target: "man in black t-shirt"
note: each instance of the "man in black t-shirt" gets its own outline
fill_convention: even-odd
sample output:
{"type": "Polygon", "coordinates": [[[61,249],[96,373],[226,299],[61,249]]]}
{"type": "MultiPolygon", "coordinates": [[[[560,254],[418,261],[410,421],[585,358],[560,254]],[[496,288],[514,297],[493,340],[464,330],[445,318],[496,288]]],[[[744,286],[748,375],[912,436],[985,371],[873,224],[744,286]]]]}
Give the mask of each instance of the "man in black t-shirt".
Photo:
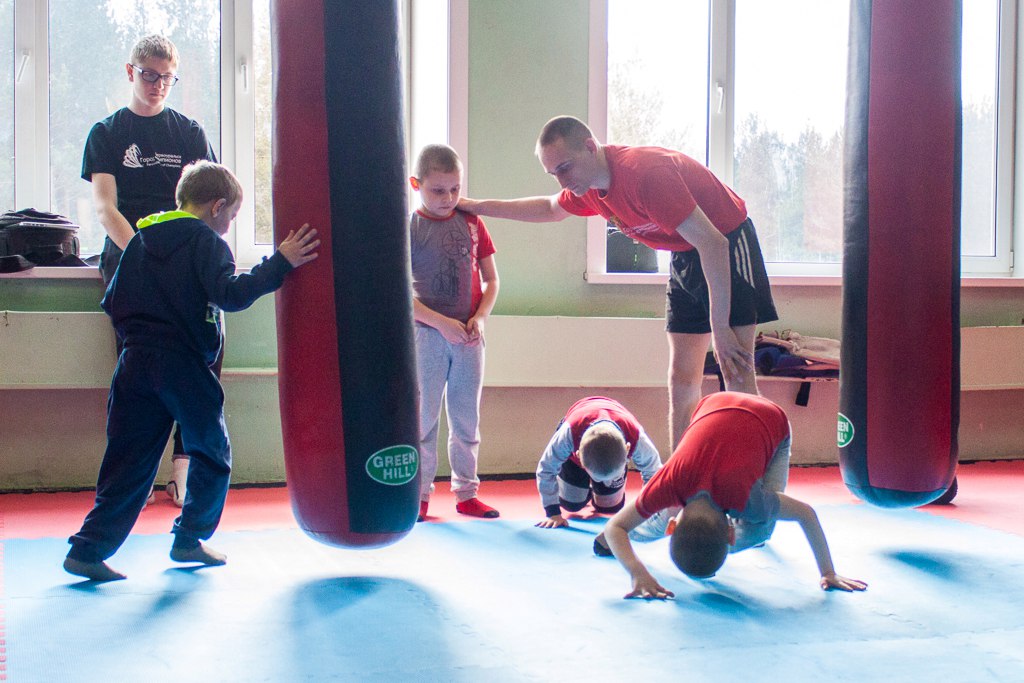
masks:
{"type": "Polygon", "coordinates": [[[177,79],[178,53],[173,43],[163,36],[151,35],[140,40],[132,50],[131,62],[125,65],[132,92],[130,103],[94,125],[88,137],[83,160],[82,177],[93,184],[93,200],[99,219],[107,234],[101,258],[101,269],[106,285],[116,268],[121,253],[134,233],[139,219],[155,212],[175,209],[174,192],[183,167],[197,160],[216,161],[215,154],[199,123],[165,106],[165,100],[177,79]]]}
{"type": "MultiPolygon", "coordinates": [[[[92,198],[97,215],[107,234],[99,262],[104,285],[108,285],[118,265],[122,253],[135,232],[138,220],[154,213],[176,209],[175,190],[183,167],[198,160],[217,160],[203,129],[199,123],[165,106],[166,97],[177,80],[178,52],[173,43],[162,35],[148,35],[137,42],[125,67],[132,90],[130,103],[94,125],[87,139],[83,160],[82,178],[92,183],[92,198]]],[[[188,463],[178,428],[174,435],[174,477],[167,487],[169,495],[178,506],[183,504],[188,463]]],[[[213,368],[220,377],[221,354],[213,368]]],[[[117,351],[120,356],[121,345],[119,340],[117,351]]]]}

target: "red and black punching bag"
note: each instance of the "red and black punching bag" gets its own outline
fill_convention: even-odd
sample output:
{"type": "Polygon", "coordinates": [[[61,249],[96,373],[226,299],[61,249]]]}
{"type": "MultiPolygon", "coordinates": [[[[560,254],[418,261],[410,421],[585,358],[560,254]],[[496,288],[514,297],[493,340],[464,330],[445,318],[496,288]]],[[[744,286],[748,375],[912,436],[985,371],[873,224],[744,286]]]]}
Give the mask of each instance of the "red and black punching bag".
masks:
{"type": "Polygon", "coordinates": [[[276,0],[272,6],[272,40],[274,64],[273,195],[275,238],[278,242],[306,221],[320,232],[320,258],[292,273],[277,296],[280,401],[287,482],[295,516],[305,532],[320,542],[345,547],[377,547],[397,541],[412,529],[418,513],[418,411],[407,224],[405,154],[398,7],[396,0],[276,0]]]}
{"type": "Polygon", "coordinates": [[[840,404],[838,435],[841,472],[847,487],[862,500],[885,508],[924,505],[942,495],[953,482],[957,463],[960,386],[959,363],[961,119],[961,2],[957,0],[853,0],[851,4],[846,137],[842,341],[840,404]]]}

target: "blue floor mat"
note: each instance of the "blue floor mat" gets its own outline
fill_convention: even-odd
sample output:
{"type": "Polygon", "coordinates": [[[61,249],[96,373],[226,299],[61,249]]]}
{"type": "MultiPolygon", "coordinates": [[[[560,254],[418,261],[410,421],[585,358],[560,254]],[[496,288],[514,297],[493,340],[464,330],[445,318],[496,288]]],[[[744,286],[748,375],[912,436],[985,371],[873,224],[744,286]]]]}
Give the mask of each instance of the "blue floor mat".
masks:
{"type": "Polygon", "coordinates": [[[352,551],[321,546],[295,530],[219,533],[210,544],[230,557],[226,567],[188,569],[168,560],[171,536],[133,536],[110,562],[130,578],[107,584],[80,582],[59,567],[67,548],[65,539],[9,540],[3,543],[8,681],[559,681],[647,680],[656,681],[1024,681],[1024,538],[913,511],[880,510],[859,505],[819,506],[838,572],[871,584],[864,594],[820,591],[813,557],[797,525],[781,522],[769,546],[733,555],[713,580],[690,582],[670,564],[665,540],[637,547],[641,557],[676,598],[668,602],[623,601],[630,582],[615,560],[593,557],[590,546],[603,521],[574,522],[571,529],[541,530],[525,519],[418,525],[406,539],[385,549],[352,551]]]}

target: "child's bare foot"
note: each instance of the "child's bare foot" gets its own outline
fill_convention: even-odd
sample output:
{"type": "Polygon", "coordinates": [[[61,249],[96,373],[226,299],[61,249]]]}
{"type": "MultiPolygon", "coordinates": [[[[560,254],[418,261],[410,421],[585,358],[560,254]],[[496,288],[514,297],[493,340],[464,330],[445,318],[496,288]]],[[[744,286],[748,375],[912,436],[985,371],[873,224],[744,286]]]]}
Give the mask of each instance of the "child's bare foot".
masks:
{"type": "Polygon", "coordinates": [[[594,554],[600,557],[612,557],[613,553],[609,548],[602,532],[597,535],[594,540],[593,549],[594,554]]]}
{"type": "Polygon", "coordinates": [[[170,558],[176,562],[189,563],[198,563],[210,566],[217,566],[226,564],[227,559],[226,555],[201,544],[193,548],[184,548],[172,547],[170,554],[170,558]]]}
{"type": "Polygon", "coordinates": [[[103,562],[86,562],[67,557],[64,561],[63,566],[64,570],[71,574],[89,579],[93,581],[102,582],[127,579],[126,575],[116,571],[103,562]]]}

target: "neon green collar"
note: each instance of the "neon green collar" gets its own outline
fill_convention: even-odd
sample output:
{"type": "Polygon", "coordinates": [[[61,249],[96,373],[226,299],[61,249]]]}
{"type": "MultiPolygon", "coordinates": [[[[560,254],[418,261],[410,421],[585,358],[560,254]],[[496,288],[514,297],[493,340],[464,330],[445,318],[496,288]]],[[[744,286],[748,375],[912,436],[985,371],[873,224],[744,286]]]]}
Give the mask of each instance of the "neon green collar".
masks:
{"type": "Polygon", "coordinates": [[[179,219],[184,218],[197,218],[196,216],[188,212],[180,210],[171,210],[173,211],[160,212],[144,217],[137,222],[137,228],[142,229],[157,224],[179,219]]]}

